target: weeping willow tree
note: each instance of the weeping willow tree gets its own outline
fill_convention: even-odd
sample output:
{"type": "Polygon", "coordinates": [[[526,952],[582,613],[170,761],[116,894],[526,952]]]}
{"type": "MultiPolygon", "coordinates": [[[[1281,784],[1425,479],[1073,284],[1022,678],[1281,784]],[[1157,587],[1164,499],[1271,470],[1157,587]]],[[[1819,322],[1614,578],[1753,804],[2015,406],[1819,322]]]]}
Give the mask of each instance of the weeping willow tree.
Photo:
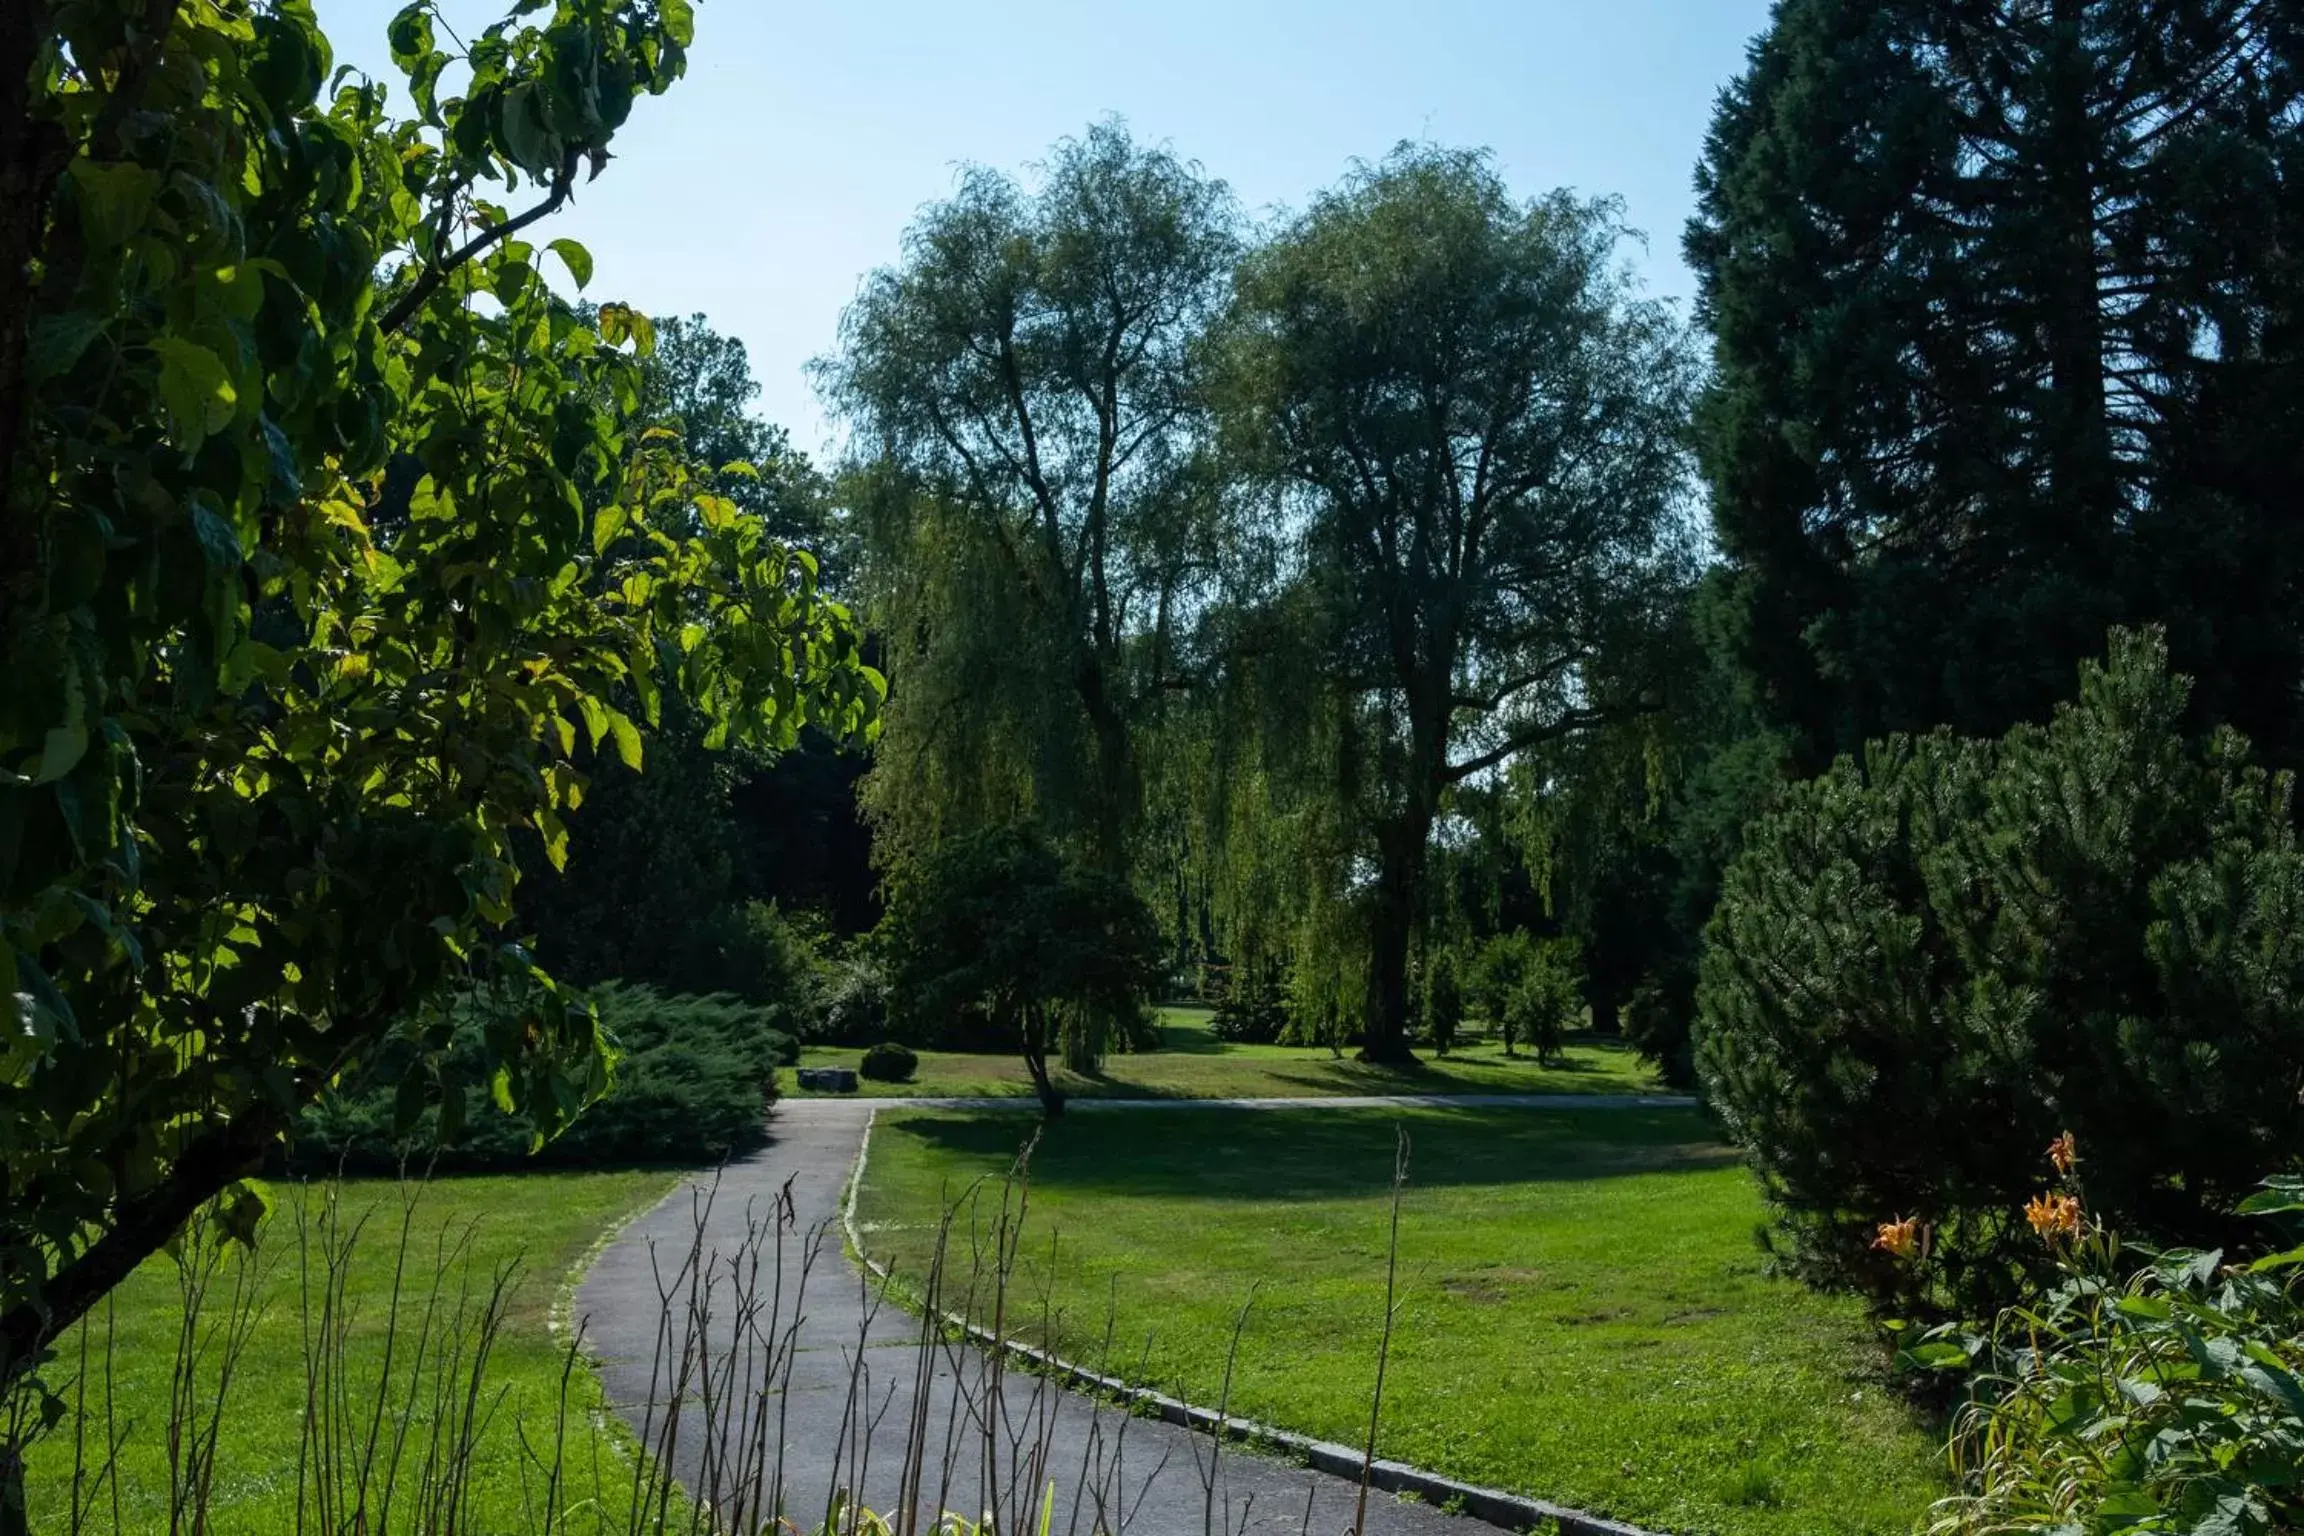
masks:
{"type": "Polygon", "coordinates": [[[1144,876],[1149,875],[1167,905],[1182,957],[1223,963],[1232,987],[1277,988],[1288,1019],[1283,1040],[1336,1047],[1357,1035],[1367,972],[1367,885],[1363,841],[1373,785],[1360,758],[1367,736],[1351,694],[1331,687],[1313,602],[1279,522],[1235,516],[1221,589],[1201,628],[1207,659],[1203,686],[1178,699],[1146,736],[1144,876]]]}
{"type": "Polygon", "coordinates": [[[1194,346],[1220,302],[1236,257],[1235,212],[1226,188],[1165,151],[1141,147],[1110,123],[1057,146],[1033,184],[972,168],[951,200],[929,206],[906,235],[900,262],[871,276],[843,321],[840,353],[818,365],[818,378],[866,463],[850,477],[865,543],[866,580],[891,676],[892,707],[867,798],[883,863],[898,877],[947,837],[981,827],[1030,819],[1069,855],[1117,877],[1130,877],[1141,814],[1140,738],[1194,675],[1192,632],[1215,568],[1223,499],[1209,469],[1194,346]]]}
{"type": "Polygon", "coordinates": [[[1681,327],[1666,308],[1639,298],[1617,260],[1616,208],[1559,194],[1522,204],[1476,153],[1406,145],[1378,166],[1361,168],[1244,263],[1218,349],[1217,396],[1227,444],[1270,500],[1295,566],[1287,605],[1317,660],[1279,675],[1258,713],[1307,709],[1323,729],[1296,735],[1315,750],[1290,777],[1292,793],[1328,796],[1355,838],[1347,894],[1365,913],[1365,984],[1358,1014],[1367,1059],[1405,1061],[1412,1012],[1411,959],[1426,900],[1431,842],[1457,791],[1505,771],[1518,758],[1649,706],[1595,663],[1614,632],[1668,587],[1687,478],[1683,437],[1694,372],[1681,327]]]}

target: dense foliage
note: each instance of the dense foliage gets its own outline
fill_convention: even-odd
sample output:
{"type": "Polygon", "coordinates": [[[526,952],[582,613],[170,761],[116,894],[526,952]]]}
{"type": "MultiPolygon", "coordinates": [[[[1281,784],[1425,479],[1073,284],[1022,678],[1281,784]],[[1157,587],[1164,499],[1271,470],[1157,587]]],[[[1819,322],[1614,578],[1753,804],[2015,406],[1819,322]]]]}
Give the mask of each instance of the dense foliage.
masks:
{"type": "Polygon", "coordinates": [[[2256,767],[2237,735],[2189,736],[2182,728],[2187,692],[2154,634],[2116,633],[2108,661],[2082,667],[2079,700],[1997,741],[1894,737],[1788,791],[1782,807],[1753,826],[1727,878],[1704,958],[1696,1056],[1712,1103],[1758,1169],[1792,1259],[1804,1274],[1921,1311],[1952,1306],[1972,1316],[2006,1302],[2043,1255],[2018,1214],[2039,1146],[2068,1129],[2088,1148],[2090,1205],[2119,1229],[2155,1242],[2238,1247],[2250,1236],[2233,1213],[2257,1182],[2304,1150],[2304,1036],[2294,1010],[2304,982],[2304,849],[2298,848],[2290,776],[2256,767]],[[1935,1235],[1925,1263],[1899,1262],[1872,1245],[1879,1222],[1924,1221],[1935,1235]]]}
{"type": "MultiPolygon", "coordinates": [[[[667,687],[693,701],[709,743],[787,744],[810,718],[844,733],[865,723],[878,696],[844,612],[819,599],[813,560],[775,541],[639,412],[648,321],[618,304],[581,312],[547,288],[524,230],[563,205],[635,104],[680,77],[692,26],[685,0],[533,4],[447,48],[421,5],[390,28],[413,116],[390,116],[381,87],[332,75],[329,47],[304,4],[97,4],[7,6],[0,36],[0,995],[14,1000],[0,1055],[0,1374],[10,1379],[200,1205],[255,1167],[325,1083],[372,1060],[388,1037],[445,1049],[453,1031],[424,1005],[452,984],[490,986],[520,1000],[468,1064],[545,1138],[607,1086],[613,1046],[589,1010],[556,988],[512,939],[519,836],[557,865],[584,788],[579,741],[636,767],[667,687]]],[[[590,257],[559,240],[549,252],[581,285],[590,257]]]]}
{"type": "Polygon", "coordinates": [[[499,1000],[482,993],[458,998],[444,1010],[453,1034],[446,1052],[426,1055],[403,1041],[389,1046],[357,1077],[330,1091],[300,1117],[290,1148],[289,1167],[301,1173],[498,1170],[530,1165],[585,1166],[628,1164],[709,1165],[754,1149],[765,1140],[766,1113],[775,1096],[775,1068],[798,1059],[792,1021],[782,1012],[726,996],[668,995],[647,987],[610,985],[589,993],[618,1054],[610,1086],[568,1129],[540,1145],[532,1118],[469,1102],[487,1054],[486,1034],[505,1023],[499,1000]],[[436,1102],[440,1106],[413,1117],[403,1098],[436,1102]]]}
{"type": "Polygon", "coordinates": [[[1520,1044],[1532,1046],[1541,1057],[1555,1057],[1582,1010],[1582,978],[1578,946],[1572,938],[1541,938],[1522,928],[1495,935],[1479,947],[1471,966],[1471,998],[1510,1056],[1520,1044]]]}
{"type": "Polygon", "coordinates": [[[1284,993],[1276,964],[1250,964],[1237,965],[1224,975],[1212,1014],[1210,1030],[1220,1039],[1241,1044],[1269,1044],[1279,1041],[1289,1029],[1284,993]]]}
{"type": "Polygon", "coordinates": [[[1686,242],[1717,361],[1700,432],[1720,547],[1735,571],[1744,614],[1734,648],[1809,773],[1870,738],[1944,724],[1977,736],[2043,717],[2113,622],[2160,622],[2178,666],[2197,678],[2197,717],[2236,724],[2282,766],[2304,753],[2304,526],[2293,516],[2304,356],[2297,249],[2304,120],[2304,26],[2291,6],[2246,0],[1784,0],[1716,114],[1699,173],[1701,209],[1686,242]]]}
{"type": "Polygon", "coordinates": [[[897,893],[891,912],[896,992],[905,1011],[923,1022],[967,1014],[983,1021],[1022,1056],[1047,1113],[1060,1113],[1064,1099],[1050,1078],[1049,1059],[1059,1052],[1074,1066],[1092,1065],[1103,1044],[1096,1034],[1112,1017],[1140,1011],[1159,979],[1162,955],[1157,926],[1141,899],[1117,876],[1066,861],[1035,829],[1015,825],[950,838],[897,893]]]}

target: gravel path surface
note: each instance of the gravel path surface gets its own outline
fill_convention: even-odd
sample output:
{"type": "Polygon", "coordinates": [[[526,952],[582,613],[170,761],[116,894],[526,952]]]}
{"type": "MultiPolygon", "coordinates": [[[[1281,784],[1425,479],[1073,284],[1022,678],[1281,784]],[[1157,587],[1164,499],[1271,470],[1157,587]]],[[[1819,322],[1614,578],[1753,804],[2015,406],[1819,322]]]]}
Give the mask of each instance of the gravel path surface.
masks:
{"type": "MultiPolygon", "coordinates": [[[[910,1499],[926,1531],[938,1509],[997,1514],[1002,1532],[1036,1532],[1044,1500],[1053,1499],[1052,1536],[1137,1532],[1153,1536],[1350,1531],[1358,1492],[1355,1480],[1260,1456],[1158,1420],[1136,1417],[1012,1368],[995,1369],[987,1351],[946,1340],[923,1343],[923,1328],[845,1259],[839,1220],[847,1183],[873,1111],[900,1107],[1029,1107],[1030,1100],[788,1100],[775,1112],[771,1145],[718,1175],[690,1180],[622,1231],[581,1281],[574,1307],[614,1407],[692,1492],[733,1513],[785,1511],[814,1531],[835,1490],[856,1490],[865,1505],[891,1515],[910,1499]]],[[[1455,1098],[1072,1101],[1072,1108],[1216,1107],[1665,1106],[1682,1099],[1528,1095],[1455,1098]]],[[[1490,1526],[1372,1490],[1365,1536],[1466,1536],[1490,1526]]]]}

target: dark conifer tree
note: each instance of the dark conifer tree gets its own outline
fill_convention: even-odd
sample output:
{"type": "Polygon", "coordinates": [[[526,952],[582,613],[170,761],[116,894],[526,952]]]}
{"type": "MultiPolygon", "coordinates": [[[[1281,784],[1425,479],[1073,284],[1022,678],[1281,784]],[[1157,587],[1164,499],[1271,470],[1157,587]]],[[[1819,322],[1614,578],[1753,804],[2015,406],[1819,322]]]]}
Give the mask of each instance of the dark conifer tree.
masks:
{"type": "Polygon", "coordinates": [[[1742,77],[1722,96],[1698,179],[1702,206],[1687,239],[1718,364],[1701,422],[1720,545],[1739,573],[1740,659],[1807,770],[1871,735],[1944,723],[1979,734],[2042,717],[2115,620],[2164,622],[2176,666],[2202,679],[2194,710],[2241,726],[2278,762],[2304,752],[2304,520],[2297,516],[2299,338],[2300,8],[2293,0],[1783,0],[1742,77]]]}

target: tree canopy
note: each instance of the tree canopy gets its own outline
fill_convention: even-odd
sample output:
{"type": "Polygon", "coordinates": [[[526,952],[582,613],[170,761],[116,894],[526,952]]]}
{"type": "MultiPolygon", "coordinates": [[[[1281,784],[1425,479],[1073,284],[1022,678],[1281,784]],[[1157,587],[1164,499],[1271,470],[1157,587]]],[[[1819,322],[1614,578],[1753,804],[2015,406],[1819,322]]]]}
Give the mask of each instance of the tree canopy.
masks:
{"type": "Polygon", "coordinates": [[[1167,151],[1138,145],[1115,123],[1058,145],[1033,186],[973,167],[952,199],[928,207],[905,237],[903,261],[871,276],[843,320],[841,351],[818,366],[825,392],[880,469],[858,487],[878,614],[904,687],[890,710],[873,791],[880,831],[895,859],[943,834],[1031,813],[1104,869],[1126,872],[1141,799],[1136,736],[1187,671],[1191,618],[1214,577],[1216,492],[1207,470],[1193,346],[1222,297],[1238,248],[1228,191],[1167,151]]]}
{"type": "Polygon", "coordinates": [[[1408,146],[1361,170],[1245,260],[1223,334],[1218,400],[1229,444],[1274,498],[1299,665],[1274,668],[1258,707],[1283,712],[1313,703],[1329,718],[1319,767],[1283,777],[1354,805],[1356,856],[1368,860],[1365,1044],[1373,1058],[1403,1057],[1411,1022],[1409,964],[1434,829],[1456,787],[1500,771],[1522,754],[1646,706],[1632,673],[1605,660],[1637,639],[1676,580],[1687,474],[1682,422],[1694,378],[1682,330],[1663,306],[1639,298],[1617,262],[1616,208],[1559,193],[1521,204],[1479,154],[1408,146]]]}
{"type": "Polygon", "coordinates": [[[1941,0],[1784,0],[1716,114],[1699,173],[1700,210],[1686,241],[1716,353],[1701,431],[1720,548],[1737,572],[1744,617],[1736,651],[1808,773],[1872,736],[1944,723],[1978,734],[2043,717],[2113,621],[2152,620],[2165,626],[2176,664],[2201,680],[2192,705],[2204,720],[2233,720],[2283,763],[2304,747],[2295,678],[2304,661],[2304,543],[2287,508],[2298,466],[2299,292],[2295,263],[2304,35],[2290,7],[2245,0],[2050,0],[1980,5],[1941,0]]]}
{"type": "Polygon", "coordinates": [[[904,1006],[928,1017],[971,1011],[986,1016],[1022,1055],[1047,1114],[1060,1114],[1064,1098],[1051,1079],[1049,1060],[1070,1030],[1090,1017],[1141,1008],[1157,979],[1160,948],[1157,924],[1135,891],[1115,875],[1069,862],[1028,825],[979,830],[944,841],[899,892],[892,911],[896,980],[904,1006]]]}

